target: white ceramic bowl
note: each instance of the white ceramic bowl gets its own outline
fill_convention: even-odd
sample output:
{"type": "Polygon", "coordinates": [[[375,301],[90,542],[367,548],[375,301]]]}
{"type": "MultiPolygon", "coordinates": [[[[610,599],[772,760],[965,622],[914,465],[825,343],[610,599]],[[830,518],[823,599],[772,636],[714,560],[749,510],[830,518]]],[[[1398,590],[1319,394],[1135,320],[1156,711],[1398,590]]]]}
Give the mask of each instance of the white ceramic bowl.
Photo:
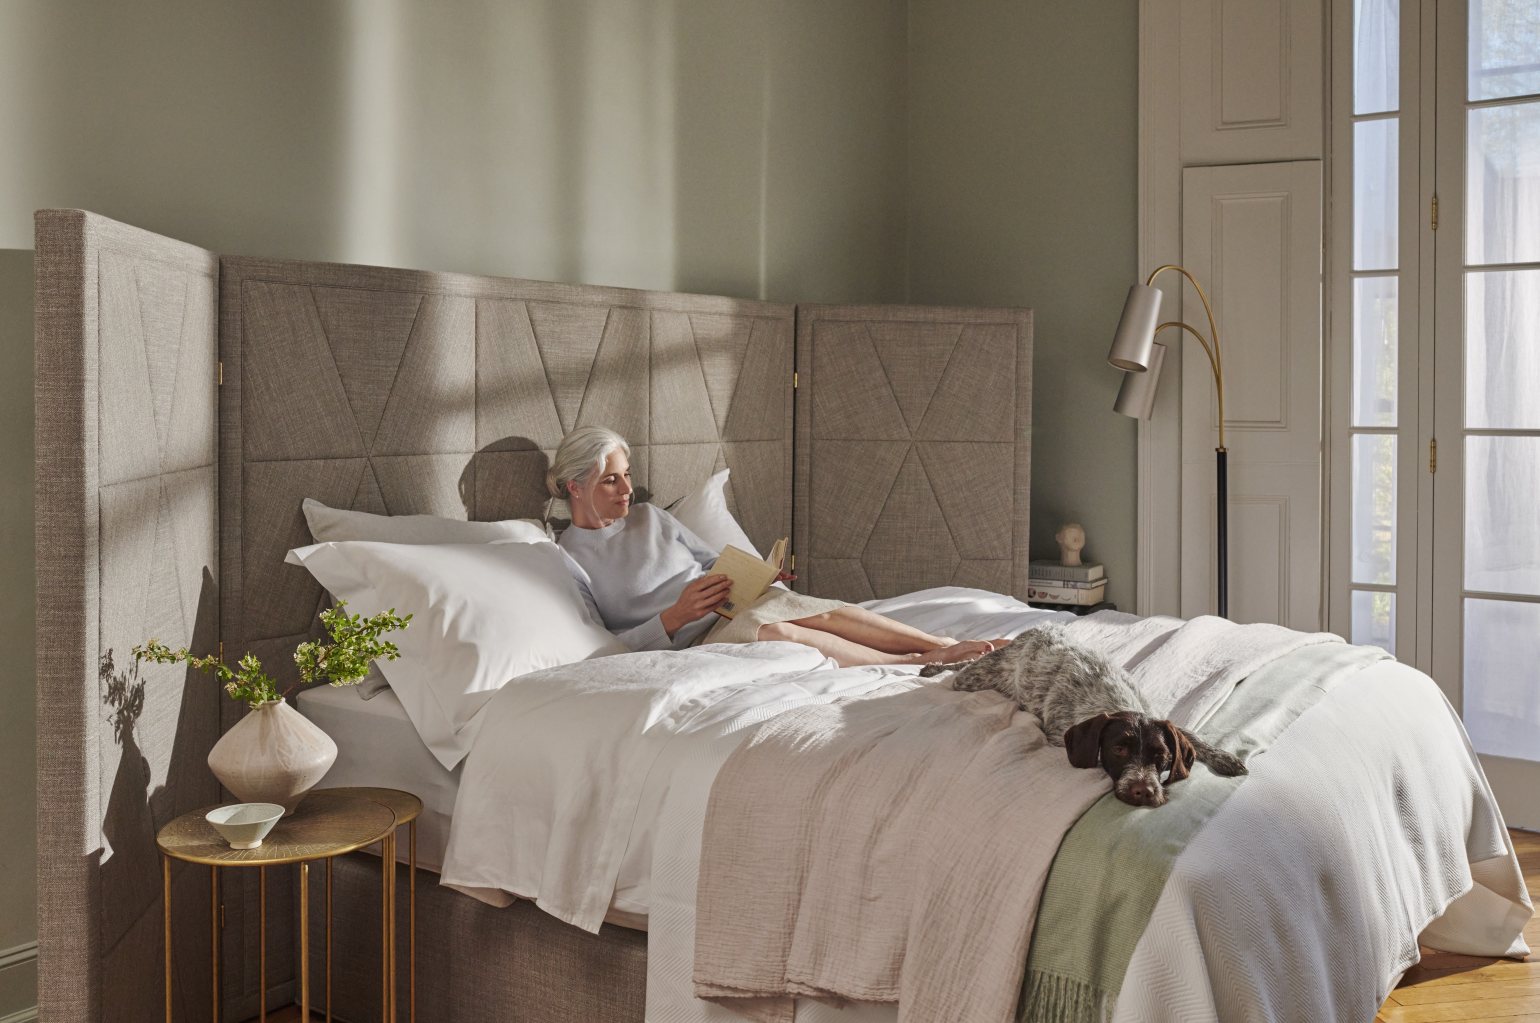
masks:
{"type": "Polygon", "coordinates": [[[233,849],[253,849],[261,846],[263,840],[284,814],[284,806],[273,803],[239,803],[216,808],[205,815],[206,819],[233,849]]]}

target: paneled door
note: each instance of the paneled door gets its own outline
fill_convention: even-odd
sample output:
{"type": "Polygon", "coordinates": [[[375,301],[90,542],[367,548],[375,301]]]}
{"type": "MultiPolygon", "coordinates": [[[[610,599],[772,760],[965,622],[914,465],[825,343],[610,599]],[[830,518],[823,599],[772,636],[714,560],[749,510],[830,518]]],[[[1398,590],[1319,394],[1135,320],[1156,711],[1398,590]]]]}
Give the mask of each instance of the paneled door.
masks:
{"type": "MultiPolygon", "coordinates": [[[[1311,632],[1321,628],[1321,162],[1311,161],[1189,168],[1184,172],[1182,262],[1208,290],[1217,320],[1225,385],[1229,488],[1229,617],[1240,622],[1271,622],[1311,632]]],[[[1197,344],[1173,332],[1166,343],[1186,345],[1182,383],[1182,616],[1212,614],[1216,605],[1215,529],[1218,408],[1213,380],[1197,344]]],[[[1181,319],[1207,333],[1207,321],[1199,299],[1189,286],[1184,293],[1181,319]]]]}
{"type": "Polygon", "coordinates": [[[1436,455],[1434,482],[1432,674],[1453,689],[1465,724],[1510,824],[1540,827],[1540,0],[1438,0],[1436,18],[1437,85],[1435,179],[1439,216],[1434,234],[1436,371],[1433,387],[1436,455]]]}

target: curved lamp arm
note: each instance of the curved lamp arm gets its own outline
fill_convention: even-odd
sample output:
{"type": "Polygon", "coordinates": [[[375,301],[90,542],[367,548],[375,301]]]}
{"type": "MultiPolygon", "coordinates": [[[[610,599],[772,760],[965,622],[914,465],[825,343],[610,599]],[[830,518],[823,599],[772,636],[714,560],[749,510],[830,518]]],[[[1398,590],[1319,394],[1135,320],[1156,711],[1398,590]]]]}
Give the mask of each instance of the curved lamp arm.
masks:
{"type": "Polygon", "coordinates": [[[1212,346],[1192,327],[1181,321],[1168,321],[1156,327],[1156,333],[1167,328],[1178,328],[1186,331],[1199,341],[1210,361],[1218,396],[1218,451],[1226,450],[1224,436],[1224,388],[1220,339],[1211,304],[1205,292],[1194,276],[1184,268],[1175,264],[1165,264],[1152,271],[1146,281],[1146,286],[1151,286],[1158,275],[1167,270],[1175,271],[1191,283],[1201,300],[1209,323],[1212,341],[1212,346]]]}

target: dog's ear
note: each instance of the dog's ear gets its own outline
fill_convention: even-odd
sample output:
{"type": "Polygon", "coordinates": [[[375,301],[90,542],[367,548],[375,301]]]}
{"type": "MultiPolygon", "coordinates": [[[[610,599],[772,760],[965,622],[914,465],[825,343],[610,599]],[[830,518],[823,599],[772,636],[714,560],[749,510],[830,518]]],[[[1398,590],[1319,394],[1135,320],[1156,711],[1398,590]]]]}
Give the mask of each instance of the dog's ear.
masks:
{"type": "Polygon", "coordinates": [[[1100,762],[1100,749],[1102,733],[1107,725],[1113,718],[1112,714],[1104,712],[1075,725],[1066,731],[1064,741],[1069,761],[1072,766],[1079,768],[1096,768],[1100,762]]]}
{"type": "Polygon", "coordinates": [[[1196,750],[1186,732],[1167,719],[1158,723],[1165,734],[1172,756],[1172,760],[1166,784],[1170,784],[1188,778],[1196,756],[1196,750]]]}

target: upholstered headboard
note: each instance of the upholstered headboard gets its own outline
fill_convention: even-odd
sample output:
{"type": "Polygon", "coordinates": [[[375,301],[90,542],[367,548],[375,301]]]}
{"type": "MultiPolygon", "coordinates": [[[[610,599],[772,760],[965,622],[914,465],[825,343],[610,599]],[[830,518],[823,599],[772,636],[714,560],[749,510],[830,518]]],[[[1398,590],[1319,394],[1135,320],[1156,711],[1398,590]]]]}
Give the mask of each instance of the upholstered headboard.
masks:
{"type": "Polygon", "coordinates": [[[795,514],[799,574],[808,591],[853,602],[944,584],[966,585],[1024,597],[1028,591],[1032,317],[1031,310],[879,306],[803,306],[797,308],[797,359],[802,398],[797,407],[795,514]]]}
{"type": "MultiPolygon", "coordinates": [[[[218,689],[196,673],[169,666],[136,667],[128,649],[150,636],[207,652],[217,643],[217,258],[208,252],[79,211],[43,211],[36,217],[36,477],[39,992],[46,1020],[121,1018],[160,1003],[162,904],[155,831],[185,811],[217,801],[219,790],[203,761],[219,733],[218,689]]],[[[188,963],[208,961],[206,871],[176,869],[178,956],[188,963]]],[[[178,988],[180,1018],[208,1004],[207,972],[199,970],[178,988]]]]}
{"type": "MultiPolygon", "coordinates": [[[[1032,317],[1028,311],[783,305],[732,299],[212,254],[78,211],[42,211],[37,218],[37,380],[40,945],[40,990],[47,1019],[145,1017],[162,999],[156,828],[220,794],[203,761],[214,741],[243,711],[204,677],[158,666],[135,672],[127,648],[151,636],[233,658],[250,649],[282,680],[295,642],[313,631],[323,593],[304,571],[282,563],[286,550],[311,541],[299,508],[307,495],[343,508],[489,519],[542,513],[546,464],[563,433],[577,425],[606,424],[630,438],[638,488],[664,504],[730,466],[729,504],[757,545],[791,533],[801,590],[855,600],[955,582],[1026,595],[1032,317]]],[[[231,878],[223,890],[224,1007],[233,1014],[255,1012],[256,887],[231,878]]],[[[207,961],[206,873],[177,871],[178,962],[207,961]]],[[[281,996],[290,960],[283,878],[269,890],[269,982],[281,996]]],[[[209,996],[205,971],[180,973],[178,1018],[198,1017],[209,996]]]]}
{"type": "Polygon", "coordinates": [[[605,425],[629,438],[636,485],[655,500],[672,501],[722,466],[733,468],[728,499],[752,540],[765,546],[791,531],[793,307],[735,299],[290,261],[224,258],[221,283],[222,433],[223,638],[237,650],[251,649],[276,670],[293,671],[284,653],[313,629],[324,593],[304,570],[282,563],[286,550],[311,542],[299,506],[305,496],[336,506],[390,514],[421,513],[476,519],[541,516],[546,504],[545,473],[561,435],[579,425],[605,425]]]}

